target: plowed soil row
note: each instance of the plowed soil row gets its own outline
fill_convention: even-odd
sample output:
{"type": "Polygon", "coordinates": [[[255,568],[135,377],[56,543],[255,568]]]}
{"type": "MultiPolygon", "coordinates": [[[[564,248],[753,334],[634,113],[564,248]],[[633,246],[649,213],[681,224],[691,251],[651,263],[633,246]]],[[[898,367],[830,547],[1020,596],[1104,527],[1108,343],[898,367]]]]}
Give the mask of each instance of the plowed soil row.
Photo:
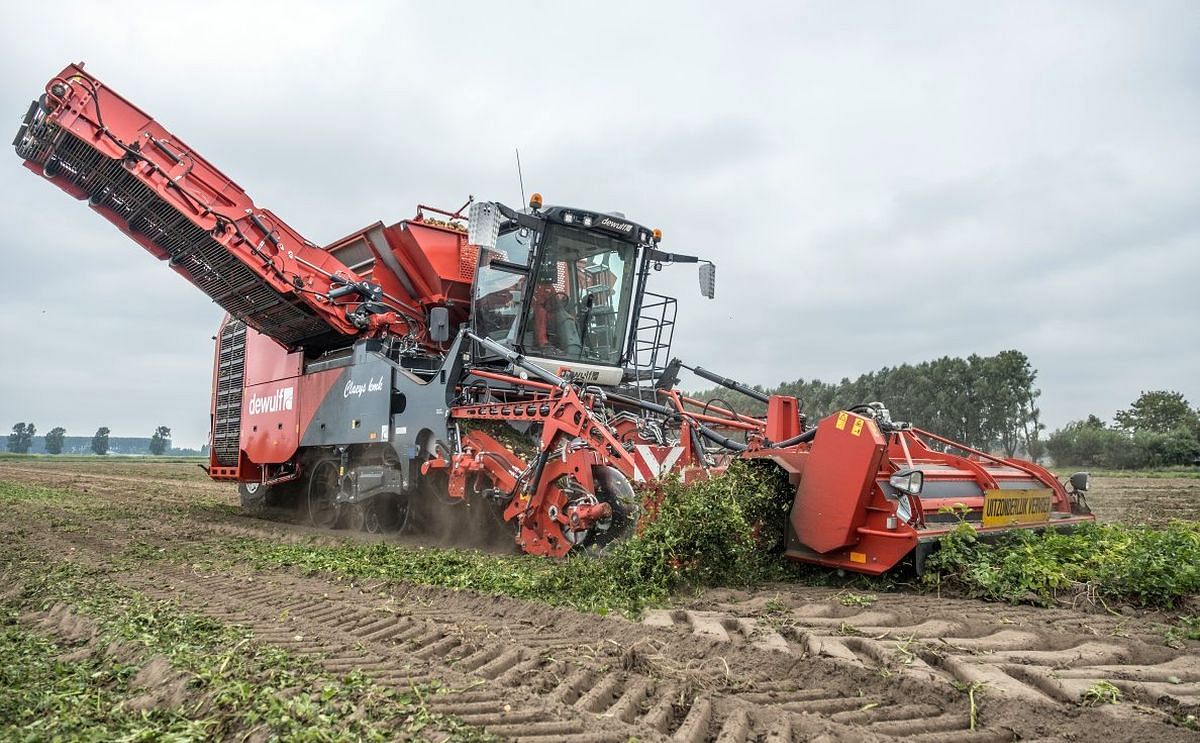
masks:
{"type": "MultiPolygon", "coordinates": [[[[381,683],[406,688],[434,679],[457,691],[429,701],[436,711],[454,715],[505,738],[539,740],[888,740],[901,737],[920,741],[1045,739],[1191,739],[1196,734],[1170,722],[1195,712],[1200,692],[1200,668],[1195,651],[1167,648],[1151,618],[1001,606],[915,595],[880,595],[871,606],[843,606],[836,591],[780,585],[752,593],[715,592],[674,610],[650,612],[640,624],[495,596],[413,586],[401,580],[359,586],[338,578],[237,566],[210,572],[162,559],[126,567],[130,544],[164,547],[228,535],[267,540],[311,539],[314,531],[249,519],[212,505],[213,498],[236,502],[231,489],[158,471],[106,472],[0,463],[0,479],[72,489],[111,509],[104,521],[82,524],[67,510],[45,505],[6,527],[8,538],[84,564],[121,566],[111,577],[133,589],[253,630],[256,638],[317,659],[333,672],[361,669],[381,683]],[[1080,706],[1080,691],[1099,679],[1115,683],[1126,696],[1121,705],[1080,706]],[[978,704],[973,721],[968,688],[978,704]]],[[[331,542],[344,537],[318,533],[331,542]]]]}

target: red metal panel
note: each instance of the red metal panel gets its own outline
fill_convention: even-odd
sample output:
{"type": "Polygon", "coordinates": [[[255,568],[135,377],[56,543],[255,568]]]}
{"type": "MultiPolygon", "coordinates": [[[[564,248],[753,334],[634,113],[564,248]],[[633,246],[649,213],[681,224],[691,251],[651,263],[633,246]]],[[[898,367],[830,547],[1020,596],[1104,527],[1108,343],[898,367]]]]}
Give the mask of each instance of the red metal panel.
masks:
{"type": "Polygon", "coordinates": [[[799,419],[799,404],[797,398],[783,395],[771,395],[768,402],[767,416],[765,433],[767,438],[773,442],[785,441],[801,433],[799,419]]]}
{"type": "Polygon", "coordinates": [[[384,232],[387,241],[408,282],[412,285],[414,298],[426,304],[461,304],[470,302],[470,286],[473,281],[477,249],[467,245],[466,235],[458,231],[411,220],[389,226],[384,232]]]}
{"type": "Polygon", "coordinates": [[[815,551],[822,553],[857,542],[856,530],[866,519],[865,509],[886,449],[886,442],[873,421],[850,413],[842,412],[824,419],[817,427],[817,433],[804,466],[791,513],[791,523],[800,542],[815,551]]]}
{"type": "MultiPolygon", "coordinates": [[[[345,369],[337,368],[304,375],[299,375],[247,385],[243,393],[243,409],[241,447],[247,459],[256,464],[276,464],[288,461],[295,456],[304,433],[334,384],[345,369]]],[[[251,361],[254,352],[248,348],[247,369],[274,362],[259,360],[251,361]]],[[[277,343],[275,349],[281,350],[277,343]]]]}
{"type": "Polygon", "coordinates": [[[275,464],[289,461],[295,453],[299,443],[299,424],[298,377],[246,386],[243,392],[242,425],[240,441],[242,450],[251,461],[258,464],[275,464]]]}
{"type": "Polygon", "coordinates": [[[263,383],[297,377],[302,372],[303,356],[302,352],[290,352],[275,340],[248,327],[246,336],[245,379],[245,387],[263,383]]]}

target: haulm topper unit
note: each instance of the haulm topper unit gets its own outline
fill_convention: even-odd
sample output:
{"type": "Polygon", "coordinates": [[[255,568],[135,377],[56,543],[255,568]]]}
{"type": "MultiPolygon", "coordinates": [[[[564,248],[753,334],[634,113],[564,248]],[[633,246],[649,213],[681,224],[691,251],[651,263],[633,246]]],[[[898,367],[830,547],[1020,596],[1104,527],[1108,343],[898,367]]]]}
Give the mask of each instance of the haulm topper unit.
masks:
{"type": "Polygon", "coordinates": [[[378,531],[422,528],[433,516],[508,533],[523,551],[557,557],[579,549],[596,551],[628,534],[642,515],[643,496],[663,477],[717,477],[736,458],[767,460],[786,471],[795,490],[789,521],[787,555],[795,560],[875,574],[915,557],[917,564],[945,532],[963,520],[984,534],[1092,521],[1083,498],[1085,475],[1063,484],[1039,465],[971,449],[892,418],[879,402],[836,413],[809,426],[795,398],[767,394],[670,356],[677,301],[649,290],[650,276],[665,264],[698,264],[702,294],[714,297],[715,266],[702,258],[662,250],[660,233],[618,213],[543,204],[539,194],[519,208],[473,199],[455,211],[419,206],[411,219],[367,225],[326,246],[315,245],[249,196],[198,152],[75,63],[52,77],[26,114],[13,143],[26,168],[81,201],[226,309],[214,355],[209,476],[238,484],[246,508],[292,505],[312,524],[378,531]],[[767,404],[767,415],[753,418],[691,399],[676,387],[682,369],[767,404]]]}

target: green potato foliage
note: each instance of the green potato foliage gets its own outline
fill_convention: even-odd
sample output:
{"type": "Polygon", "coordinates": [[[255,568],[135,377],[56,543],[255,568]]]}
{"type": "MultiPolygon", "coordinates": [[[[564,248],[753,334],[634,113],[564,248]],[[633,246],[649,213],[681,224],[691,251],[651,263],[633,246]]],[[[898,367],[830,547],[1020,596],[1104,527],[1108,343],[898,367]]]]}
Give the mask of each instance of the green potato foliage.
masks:
{"type": "Polygon", "coordinates": [[[1200,591],[1200,522],[1174,521],[1162,528],[1116,524],[1089,524],[1067,533],[1050,530],[1039,532],[1017,530],[992,543],[980,541],[971,527],[963,523],[944,538],[939,549],[927,560],[925,582],[957,588],[973,596],[993,600],[1050,604],[1061,594],[1074,595],[1084,593],[1100,601],[1126,603],[1134,606],[1171,608],[1200,591]]]}

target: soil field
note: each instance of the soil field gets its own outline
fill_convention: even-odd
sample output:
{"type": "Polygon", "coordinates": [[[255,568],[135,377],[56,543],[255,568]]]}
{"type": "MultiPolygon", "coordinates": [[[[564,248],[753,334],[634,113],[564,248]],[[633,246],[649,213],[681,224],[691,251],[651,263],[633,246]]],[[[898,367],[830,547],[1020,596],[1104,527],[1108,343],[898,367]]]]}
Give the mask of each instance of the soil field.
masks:
{"type": "MultiPolygon", "coordinates": [[[[972,740],[1195,740],[1200,697],[1200,644],[1167,633],[1172,617],[1146,612],[1107,612],[1096,606],[1038,609],[900,592],[870,595],[843,589],[780,585],[749,591],[713,590],[632,619],[599,616],[494,595],[413,585],[401,577],[357,583],[342,576],[263,567],[244,562],[193,559],[212,543],[232,539],[311,545],[313,549],[361,537],[251,519],[237,514],[235,490],[212,483],[192,463],[20,460],[0,460],[0,481],[64,490],[62,497],[0,498],[0,600],[15,602],[22,586],[38,582],[29,560],[77,566],[121,591],[248,631],[246,647],[278,648],[334,677],[359,671],[375,685],[400,691],[439,688],[415,701],[430,722],[419,734],[434,740],[494,736],[504,739],[601,741],[972,740]]],[[[1172,517],[1200,518],[1200,480],[1114,478],[1096,480],[1090,500],[1099,515],[1155,524],[1172,517]]],[[[21,614],[20,627],[85,656],[99,623],[86,619],[90,603],[84,593],[21,614]]],[[[160,658],[131,651],[122,657],[147,687],[170,686],[182,673],[160,658]]],[[[147,689],[136,704],[195,710],[207,709],[184,693],[155,695],[147,689]]],[[[264,731],[247,730],[249,739],[265,739],[264,731]]]]}
{"type": "Polygon", "coordinates": [[[1118,521],[1133,524],[1161,525],[1172,519],[1200,520],[1200,477],[1153,477],[1123,476],[1119,477],[1093,477],[1087,498],[1098,518],[1104,521],[1118,521]]]}

